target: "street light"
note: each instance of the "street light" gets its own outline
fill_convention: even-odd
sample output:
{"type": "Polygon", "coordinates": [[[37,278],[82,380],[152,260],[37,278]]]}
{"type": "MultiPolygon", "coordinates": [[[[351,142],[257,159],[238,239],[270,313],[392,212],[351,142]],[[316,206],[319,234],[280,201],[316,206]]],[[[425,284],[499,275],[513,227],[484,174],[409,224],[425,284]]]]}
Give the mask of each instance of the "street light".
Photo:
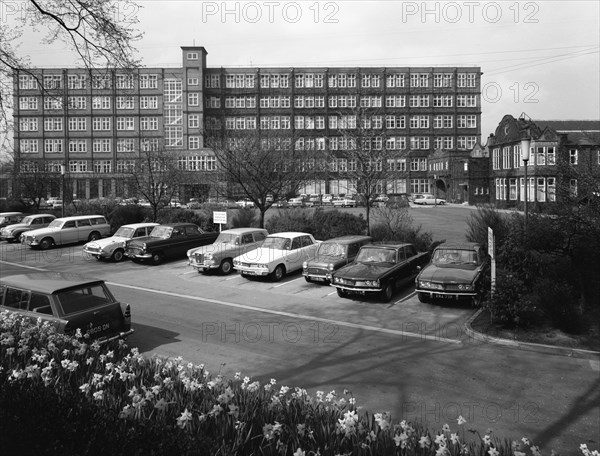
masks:
{"type": "Polygon", "coordinates": [[[66,191],[65,190],[65,180],[66,166],[63,164],[60,165],[61,179],[61,188],[62,196],[61,213],[61,217],[64,217],[65,195],[66,191]]]}
{"type": "Polygon", "coordinates": [[[528,190],[528,164],[530,152],[530,148],[531,140],[527,138],[521,140],[521,147],[522,159],[524,163],[524,181],[525,186],[524,199],[524,232],[527,233],[528,209],[528,197],[529,199],[528,190]]]}

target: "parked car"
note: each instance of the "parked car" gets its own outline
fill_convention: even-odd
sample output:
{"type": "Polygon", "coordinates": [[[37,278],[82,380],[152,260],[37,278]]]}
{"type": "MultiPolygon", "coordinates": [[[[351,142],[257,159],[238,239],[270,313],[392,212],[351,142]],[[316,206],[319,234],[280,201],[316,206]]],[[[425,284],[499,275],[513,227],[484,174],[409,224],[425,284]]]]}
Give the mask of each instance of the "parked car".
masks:
{"type": "Polygon", "coordinates": [[[228,230],[222,231],[217,238],[212,244],[187,250],[188,264],[199,272],[205,272],[216,269],[222,274],[230,274],[233,270],[233,259],[236,257],[255,249],[259,247],[268,235],[267,230],[259,228],[236,228],[228,230]]]}
{"type": "Polygon", "coordinates": [[[176,258],[185,256],[187,251],[191,248],[213,243],[219,235],[215,232],[206,232],[196,225],[189,223],[172,223],[155,226],[149,236],[135,239],[128,242],[124,254],[135,262],[139,262],[150,261],[153,265],[157,265],[161,263],[167,258],[176,258]]]}
{"type": "Polygon", "coordinates": [[[387,203],[389,199],[387,195],[379,195],[375,197],[370,201],[370,205],[373,207],[386,207],[386,203],[387,203]]]}
{"type": "Polygon", "coordinates": [[[255,206],[254,202],[248,199],[242,199],[235,202],[235,204],[239,207],[245,208],[248,207],[250,208],[255,206]]]}
{"type": "Polygon", "coordinates": [[[323,205],[330,205],[332,204],[332,200],[333,198],[331,194],[325,194],[322,196],[321,203],[323,205]]]}
{"type": "Polygon", "coordinates": [[[295,198],[290,198],[287,203],[289,207],[300,207],[304,206],[304,202],[302,198],[300,197],[293,197],[295,198]]]}
{"type": "Polygon", "coordinates": [[[284,208],[289,206],[288,201],[284,199],[278,199],[274,204],[275,207],[280,208],[284,208]]]}
{"type": "Polygon", "coordinates": [[[443,199],[434,197],[433,195],[423,195],[420,197],[418,197],[413,200],[413,203],[419,205],[443,205],[447,202],[443,199]]]}
{"type": "Polygon", "coordinates": [[[4,213],[0,213],[0,229],[12,224],[19,223],[24,216],[26,215],[21,212],[2,212],[4,213]]]}
{"type": "Polygon", "coordinates": [[[332,198],[332,205],[335,207],[355,207],[357,202],[353,199],[342,197],[332,198]]]}
{"type": "Polygon", "coordinates": [[[55,245],[93,241],[110,235],[110,225],[104,217],[100,215],[83,215],[58,218],[49,223],[48,227],[28,231],[21,236],[22,244],[35,248],[47,249],[55,245]]]}
{"type": "Polygon", "coordinates": [[[434,251],[430,262],[419,274],[416,279],[416,291],[420,302],[429,302],[434,299],[453,300],[471,300],[475,305],[479,305],[485,293],[489,278],[490,260],[489,256],[483,247],[476,243],[469,242],[461,243],[446,243],[439,245],[434,251]]]}
{"type": "Polygon", "coordinates": [[[129,240],[148,236],[152,230],[159,223],[148,223],[127,224],[122,226],[110,237],[89,242],[83,246],[83,252],[87,255],[91,256],[99,260],[104,259],[111,259],[117,263],[125,259],[125,246],[129,240]]]}
{"type": "Polygon", "coordinates": [[[307,282],[331,282],[331,277],[333,272],[341,267],[346,265],[354,260],[360,249],[364,245],[369,244],[372,240],[371,236],[355,235],[348,235],[327,240],[320,243],[314,258],[303,263],[303,274],[307,282]]]}
{"type": "Polygon", "coordinates": [[[389,302],[396,290],[412,282],[422,267],[426,265],[429,260],[429,254],[425,252],[417,252],[413,244],[370,244],[362,247],[354,261],[334,272],[332,276],[331,285],[336,287],[339,297],[345,297],[352,294],[365,295],[377,294],[382,301],[389,302]]]}
{"type": "Polygon", "coordinates": [[[243,277],[254,276],[269,276],[275,281],[279,281],[288,273],[301,269],[304,261],[313,259],[319,244],[311,234],[299,232],[282,232],[267,236],[261,247],[234,258],[233,262],[234,268],[240,272],[243,277]]]}
{"type": "Polygon", "coordinates": [[[73,335],[78,328],[83,335],[104,342],[120,338],[125,338],[135,332],[131,328],[131,314],[130,305],[117,301],[103,280],[91,279],[69,273],[30,272],[30,273],[5,276],[0,276],[0,309],[19,313],[34,320],[47,321],[54,325],[59,333],[73,335]]]}
{"type": "Polygon", "coordinates": [[[20,242],[20,238],[23,233],[36,229],[47,227],[56,217],[51,214],[35,214],[26,216],[18,223],[6,226],[0,230],[0,239],[5,240],[8,242],[20,242]]]}

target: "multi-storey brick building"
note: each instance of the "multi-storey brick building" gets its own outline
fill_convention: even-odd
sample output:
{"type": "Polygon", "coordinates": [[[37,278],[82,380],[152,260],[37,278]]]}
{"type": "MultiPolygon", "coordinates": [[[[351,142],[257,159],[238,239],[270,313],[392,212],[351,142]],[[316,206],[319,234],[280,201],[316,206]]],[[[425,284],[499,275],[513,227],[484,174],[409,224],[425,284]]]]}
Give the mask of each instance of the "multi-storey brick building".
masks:
{"type": "MultiPolygon", "coordinates": [[[[363,108],[370,108],[369,126],[382,132],[370,147],[376,150],[404,153],[384,165],[394,172],[381,191],[393,193],[431,193],[434,185],[428,170],[428,158],[435,149],[452,154],[471,150],[481,139],[480,67],[306,68],[211,68],[206,66],[207,54],[203,47],[182,47],[183,66],[179,68],[141,68],[128,72],[116,70],[42,69],[15,75],[15,132],[16,164],[22,172],[56,172],[65,164],[75,197],[126,196],[127,190],[121,178],[141,151],[151,149],[171,150],[182,170],[208,173],[216,171],[217,163],[211,150],[205,147],[206,131],[241,134],[248,130],[293,133],[295,149],[318,151],[334,160],[326,177],[306,185],[306,193],[346,193],[356,191],[356,183],[341,179],[335,172],[353,165],[345,162],[343,151],[351,147],[344,133],[365,121],[356,113],[363,108]]],[[[182,188],[183,198],[210,193],[210,188],[182,188]]]]}
{"type": "Polygon", "coordinates": [[[562,191],[573,197],[577,196],[579,183],[578,175],[586,176],[598,187],[600,180],[600,121],[533,121],[524,115],[517,119],[510,115],[505,115],[493,134],[489,137],[487,145],[490,151],[490,176],[491,200],[497,207],[514,208],[521,208],[525,199],[525,193],[532,209],[542,211],[546,210],[559,199],[562,191]],[[527,172],[528,188],[525,192],[525,171],[521,146],[521,139],[531,140],[527,172]]]}

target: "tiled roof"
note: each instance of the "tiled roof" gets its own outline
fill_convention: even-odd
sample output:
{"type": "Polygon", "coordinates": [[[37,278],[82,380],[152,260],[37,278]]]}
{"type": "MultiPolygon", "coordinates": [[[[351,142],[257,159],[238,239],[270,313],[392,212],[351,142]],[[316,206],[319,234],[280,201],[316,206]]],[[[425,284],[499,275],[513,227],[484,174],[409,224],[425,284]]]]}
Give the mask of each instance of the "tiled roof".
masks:
{"type": "Polygon", "coordinates": [[[548,127],[560,133],[560,132],[591,131],[600,132],[600,120],[534,120],[534,123],[542,130],[548,127]]]}

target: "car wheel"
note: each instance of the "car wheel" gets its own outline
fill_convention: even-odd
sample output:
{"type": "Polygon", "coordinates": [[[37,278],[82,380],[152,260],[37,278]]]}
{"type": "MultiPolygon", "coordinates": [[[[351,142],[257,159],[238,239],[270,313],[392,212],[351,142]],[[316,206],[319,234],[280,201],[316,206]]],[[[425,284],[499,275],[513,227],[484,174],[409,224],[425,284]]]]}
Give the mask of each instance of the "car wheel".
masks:
{"type": "Polygon", "coordinates": [[[380,297],[383,302],[388,302],[392,299],[393,295],[393,291],[394,292],[392,283],[387,283],[381,293],[380,297]]]}
{"type": "Polygon", "coordinates": [[[430,299],[428,294],[419,292],[417,294],[418,298],[421,303],[426,303],[430,302],[430,299]]]}
{"type": "Polygon", "coordinates": [[[93,241],[95,241],[101,238],[101,234],[95,231],[91,233],[90,234],[88,237],[88,242],[93,241]]]}
{"type": "Polygon", "coordinates": [[[53,239],[51,238],[45,238],[43,239],[42,239],[39,245],[40,249],[45,250],[49,249],[54,243],[53,239]]]}
{"type": "Polygon", "coordinates": [[[273,281],[277,281],[277,282],[281,280],[285,274],[285,268],[284,266],[280,264],[275,269],[271,275],[273,281]]]}
{"type": "Polygon", "coordinates": [[[311,283],[312,281],[312,279],[310,277],[306,276],[305,277],[305,281],[311,283]]]}
{"type": "Polygon", "coordinates": [[[164,255],[160,252],[154,252],[152,256],[152,264],[155,265],[159,265],[164,259],[164,255]]]}
{"type": "Polygon", "coordinates": [[[222,275],[227,275],[231,273],[233,269],[233,265],[232,260],[228,258],[223,260],[222,261],[219,268],[219,273],[224,274],[222,275]]]}
{"type": "Polygon", "coordinates": [[[343,298],[347,296],[347,295],[346,291],[340,288],[336,288],[338,296],[343,298]]]}
{"type": "Polygon", "coordinates": [[[112,260],[116,262],[120,262],[123,261],[124,257],[124,253],[123,249],[117,249],[113,252],[112,256],[112,260]]]}

